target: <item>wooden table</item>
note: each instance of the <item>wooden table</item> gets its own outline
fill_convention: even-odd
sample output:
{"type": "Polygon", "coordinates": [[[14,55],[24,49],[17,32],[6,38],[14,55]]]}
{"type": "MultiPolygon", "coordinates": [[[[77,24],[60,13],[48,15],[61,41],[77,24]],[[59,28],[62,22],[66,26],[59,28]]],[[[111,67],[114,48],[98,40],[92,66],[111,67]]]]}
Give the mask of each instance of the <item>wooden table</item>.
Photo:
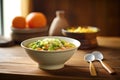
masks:
{"type": "Polygon", "coordinates": [[[78,50],[72,57],[72,58],[65,63],[65,67],[61,69],[52,71],[43,70],[39,69],[37,63],[36,63],[30,58],[29,57],[23,49],[19,46],[18,45],[10,47],[1,47],[0,50],[0,80],[120,80],[120,37],[99,37],[97,38],[99,46],[95,49],[89,50],[78,50]],[[96,77],[92,76],[90,76],[89,69],[89,62],[88,64],[85,60],[84,62],[84,55],[88,53],[88,52],[95,51],[93,50],[98,50],[102,52],[104,55],[104,62],[105,62],[111,66],[116,72],[116,74],[112,75],[111,75],[103,68],[99,62],[95,61],[92,63],[94,64],[97,71],[97,75],[96,77]]]}

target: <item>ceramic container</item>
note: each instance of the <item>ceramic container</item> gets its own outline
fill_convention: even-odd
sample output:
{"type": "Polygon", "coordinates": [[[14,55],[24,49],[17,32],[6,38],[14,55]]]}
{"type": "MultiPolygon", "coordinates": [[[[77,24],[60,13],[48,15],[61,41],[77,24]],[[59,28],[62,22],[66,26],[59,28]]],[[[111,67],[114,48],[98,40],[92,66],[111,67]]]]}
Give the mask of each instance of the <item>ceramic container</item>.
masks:
{"type": "Polygon", "coordinates": [[[64,11],[56,11],[56,16],[53,20],[50,27],[49,31],[49,35],[52,36],[61,36],[62,35],[61,30],[62,28],[66,28],[68,25],[68,23],[64,15],[64,11]]]}
{"type": "Polygon", "coordinates": [[[22,42],[21,44],[22,48],[24,48],[27,53],[31,58],[32,59],[37,62],[40,69],[53,70],[60,69],[64,67],[65,62],[69,60],[75,52],[80,45],[80,42],[78,40],[66,37],[54,36],[45,36],[43,37],[39,37],[28,39],[22,42]],[[62,40],[64,40],[68,42],[72,43],[77,47],[65,50],[57,51],[41,51],[35,50],[28,48],[27,47],[28,44],[35,41],[44,39],[47,38],[58,38],[62,40]]]}
{"type": "Polygon", "coordinates": [[[69,37],[79,40],[81,43],[81,47],[80,45],[79,49],[92,49],[97,47],[98,45],[97,41],[97,37],[99,30],[98,28],[94,27],[92,27],[98,29],[98,32],[86,33],[78,33],[70,32],[65,29],[62,29],[62,31],[63,35],[69,37]]]}
{"type": "Polygon", "coordinates": [[[45,36],[48,35],[48,28],[46,27],[42,28],[38,28],[28,29],[23,29],[11,28],[12,32],[11,34],[12,40],[16,43],[20,43],[24,40],[35,37],[45,36]]]}

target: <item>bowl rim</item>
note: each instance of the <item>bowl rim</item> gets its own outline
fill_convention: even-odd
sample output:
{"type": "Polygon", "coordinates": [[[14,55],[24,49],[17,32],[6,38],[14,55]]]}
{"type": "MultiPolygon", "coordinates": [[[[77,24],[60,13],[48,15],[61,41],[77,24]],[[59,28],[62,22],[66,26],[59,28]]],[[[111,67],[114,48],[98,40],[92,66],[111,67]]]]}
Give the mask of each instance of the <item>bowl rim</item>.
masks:
{"type": "MultiPolygon", "coordinates": [[[[65,33],[78,34],[94,34],[99,32],[101,30],[99,28],[92,26],[85,26],[86,27],[88,27],[95,28],[99,31],[95,32],[83,33],[75,32],[71,32],[66,30],[67,28],[71,28],[72,27],[68,27],[64,29],[63,27],[62,32],[62,33],[65,32],[65,33]]],[[[85,27],[83,26],[81,26],[81,27],[85,27]]],[[[76,28],[77,28],[77,27],[76,26],[76,28]]]]}
{"type": "Polygon", "coordinates": [[[77,49],[80,47],[81,43],[81,42],[76,39],[68,37],[58,36],[43,36],[41,37],[36,37],[28,39],[25,40],[20,43],[22,44],[20,44],[22,48],[33,51],[38,52],[42,52],[46,53],[50,52],[50,53],[63,52],[72,50],[77,49]],[[38,38],[42,38],[40,39],[49,38],[64,38],[71,39],[77,42],[78,44],[76,45],[79,45],[74,48],[72,48],[64,50],[57,51],[53,50],[54,51],[40,51],[28,48],[24,45],[25,42],[33,39],[37,39],[38,38]]]}
{"type": "Polygon", "coordinates": [[[22,29],[11,27],[11,30],[15,33],[32,33],[43,32],[48,30],[48,27],[46,25],[45,27],[37,28],[24,28],[22,29]]]}

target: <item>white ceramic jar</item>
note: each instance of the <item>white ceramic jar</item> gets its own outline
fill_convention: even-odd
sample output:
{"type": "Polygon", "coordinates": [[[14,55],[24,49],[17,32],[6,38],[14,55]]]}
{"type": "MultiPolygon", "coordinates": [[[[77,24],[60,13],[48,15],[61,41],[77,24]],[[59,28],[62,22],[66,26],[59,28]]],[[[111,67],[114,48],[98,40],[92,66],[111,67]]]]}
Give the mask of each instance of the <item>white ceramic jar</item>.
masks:
{"type": "Polygon", "coordinates": [[[61,29],[65,28],[69,26],[67,21],[64,15],[64,11],[56,11],[56,16],[53,20],[50,27],[49,31],[49,35],[52,36],[62,36],[62,34],[61,29]]]}

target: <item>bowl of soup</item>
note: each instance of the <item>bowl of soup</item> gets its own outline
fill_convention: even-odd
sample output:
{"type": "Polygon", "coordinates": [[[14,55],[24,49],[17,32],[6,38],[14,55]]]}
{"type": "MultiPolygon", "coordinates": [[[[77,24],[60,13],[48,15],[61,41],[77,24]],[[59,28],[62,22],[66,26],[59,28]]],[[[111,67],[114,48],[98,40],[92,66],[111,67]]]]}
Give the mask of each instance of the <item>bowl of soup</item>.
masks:
{"type": "Polygon", "coordinates": [[[21,43],[21,47],[24,48],[27,53],[31,59],[38,63],[38,67],[41,69],[50,70],[54,70],[63,68],[65,64],[65,62],[67,62],[72,56],[78,48],[80,46],[80,42],[77,40],[72,38],[57,36],[46,36],[42,37],[38,37],[32,38],[25,40],[22,42],[21,43]]]}

